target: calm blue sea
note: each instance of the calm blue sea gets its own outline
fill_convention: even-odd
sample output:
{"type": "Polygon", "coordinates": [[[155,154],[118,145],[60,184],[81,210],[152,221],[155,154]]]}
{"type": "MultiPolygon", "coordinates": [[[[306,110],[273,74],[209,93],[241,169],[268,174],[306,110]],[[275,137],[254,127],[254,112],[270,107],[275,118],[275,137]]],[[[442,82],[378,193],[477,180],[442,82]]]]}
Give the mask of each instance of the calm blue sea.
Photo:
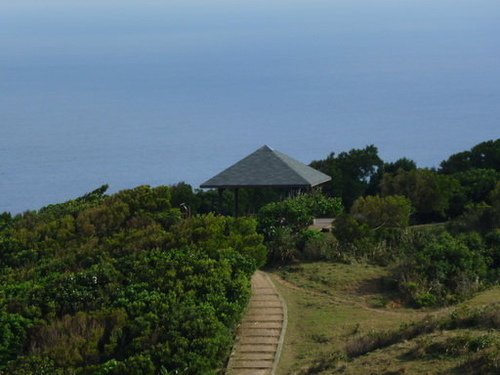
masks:
{"type": "Polygon", "coordinates": [[[437,166],[448,154],[467,149],[479,142],[500,136],[500,2],[496,0],[161,0],[43,0],[0,0],[0,211],[19,212],[76,197],[108,182],[112,192],[142,184],[158,185],[185,181],[195,186],[265,143],[306,163],[331,153],[375,143],[385,161],[407,156],[422,166],[437,166]]]}

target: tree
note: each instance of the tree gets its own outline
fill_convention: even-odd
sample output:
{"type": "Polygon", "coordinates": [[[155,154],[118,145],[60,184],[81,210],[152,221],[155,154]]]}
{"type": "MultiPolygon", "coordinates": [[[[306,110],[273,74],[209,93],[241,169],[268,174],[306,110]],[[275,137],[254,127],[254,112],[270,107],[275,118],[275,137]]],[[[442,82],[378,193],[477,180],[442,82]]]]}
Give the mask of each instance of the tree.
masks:
{"type": "Polygon", "coordinates": [[[409,171],[400,170],[394,174],[384,174],[380,187],[383,196],[394,195],[402,195],[409,198],[415,210],[417,221],[424,222],[435,220],[440,220],[446,218],[451,198],[459,189],[459,184],[453,177],[438,174],[432,170],[426,169],[417,169],[409,171]]]}
{"type": "Polygon", "coordinates": [[[496,171],[493,169],[472,169],[454,174],[453,177],[457,179],[462,187],[467,200],[467,201],[479,203],[486,200],[488,195],[495,187],[497,181],[500,181],[500,171],[496,171]]]}
{"type": "Polygon", "coordinates": [[[440,173],[447,174],[451,174],[459,172],[463,172],[473,168],[493,169],[500,172],[500,139],[496,139],[480,143],[474,147],[469,151],[460,152],[452,155],[440,164],[440,173]]]}
{"type": "Polygon", "coordinates": [[[383,167],[383,171],[386,173],[395,173],[399,170],[401,169],[405,171],[409,171],[414,170],[417,168],[415,161],[412,160],[404,157],[392,162],[384,163],[383,167]]]}
{"type": "Polygon", "coordinates": [[[6,212],[0,214],[0,232],[4,229],[8,227],[12,221],[12,217],[10,213],[6,212]]]}
{"type": "Polygon", "coordinates": [[[348,152],[342,152],[336,156],[333,152],[324,160],[313,161],[310,166],[332,177],[331,181],[325,185],[324,191],[329,195],[341,197],[345,207],[350,207],[357,197],[364,195],[370,184],[371,179],[375,176],[378,170],[383,164],[383,162],[378,155],[378,150],[374,145],[370,145],[362,149],[353,149],[348,152]]]}
{"type": "Polygon", "coordinates": [[[394,162],[384,163],[382,167],[378,169],[376,174],[370,179],[370,183],[368,189],[366,190],[366,194],[371,195],[376,195],[380,194],[380,184],[385,173],[396,173],[400,170],[409,171],[417,169],[416,164],[413,160],[404,157],[399,159],[394,162]]]}

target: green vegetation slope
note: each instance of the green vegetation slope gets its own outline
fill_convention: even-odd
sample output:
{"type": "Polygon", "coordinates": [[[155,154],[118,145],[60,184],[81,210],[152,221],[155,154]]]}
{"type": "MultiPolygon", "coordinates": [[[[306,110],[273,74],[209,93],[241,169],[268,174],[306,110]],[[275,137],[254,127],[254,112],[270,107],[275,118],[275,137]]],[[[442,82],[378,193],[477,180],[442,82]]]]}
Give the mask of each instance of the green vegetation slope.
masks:
{"type": "Polygon", "coordinates": [[[249,279],[255,269],[266,260],[266,252],[261,236],[256,233],[256,221],[247,218],[235,219],[211,215],[183,217],[178,209],[171,206],[171,189],[167,187],[150,188],[143,186],[108,196],[104,196],[105,187],[72,201],[14,217],[4,213],[0,220],[0,374],[214,374],[224,365],[232,343],[233,331],[249,298],[249,279]]]}

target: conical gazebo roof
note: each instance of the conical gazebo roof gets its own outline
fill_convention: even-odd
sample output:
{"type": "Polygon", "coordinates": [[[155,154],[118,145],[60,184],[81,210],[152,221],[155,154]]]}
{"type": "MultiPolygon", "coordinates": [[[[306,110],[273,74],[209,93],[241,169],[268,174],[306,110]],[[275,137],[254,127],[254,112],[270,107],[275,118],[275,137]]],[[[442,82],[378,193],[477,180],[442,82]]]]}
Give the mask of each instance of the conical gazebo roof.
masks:
{"type": "Polygon", "coordinates": [[[203,188],[233,188],[256,187],[284,187],[307,188],[316,186],[331,180],[331,177],[308,166],[282,153],[267,146],[263,146],[254,152],[210,179],[199,186],[203,188]]]}

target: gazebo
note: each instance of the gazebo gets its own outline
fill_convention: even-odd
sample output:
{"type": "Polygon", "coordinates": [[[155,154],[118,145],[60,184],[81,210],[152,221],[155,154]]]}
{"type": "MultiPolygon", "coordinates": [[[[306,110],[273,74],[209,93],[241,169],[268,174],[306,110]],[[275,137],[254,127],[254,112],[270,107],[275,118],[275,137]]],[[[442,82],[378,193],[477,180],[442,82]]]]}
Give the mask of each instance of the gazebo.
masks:
{"type": "Polygon", "coordinates": [[[238,213],[238,194],[239,188],[282,188],[311,190],[314,187],[322,184],[331,180],[331,177],[308,166],[284,154],[265,145],[249,155],[200,185],[201,188],[217,188],[219,193],[220,201],[224,189],[234,189],[234,207],[235,217],[238,213]]]}

